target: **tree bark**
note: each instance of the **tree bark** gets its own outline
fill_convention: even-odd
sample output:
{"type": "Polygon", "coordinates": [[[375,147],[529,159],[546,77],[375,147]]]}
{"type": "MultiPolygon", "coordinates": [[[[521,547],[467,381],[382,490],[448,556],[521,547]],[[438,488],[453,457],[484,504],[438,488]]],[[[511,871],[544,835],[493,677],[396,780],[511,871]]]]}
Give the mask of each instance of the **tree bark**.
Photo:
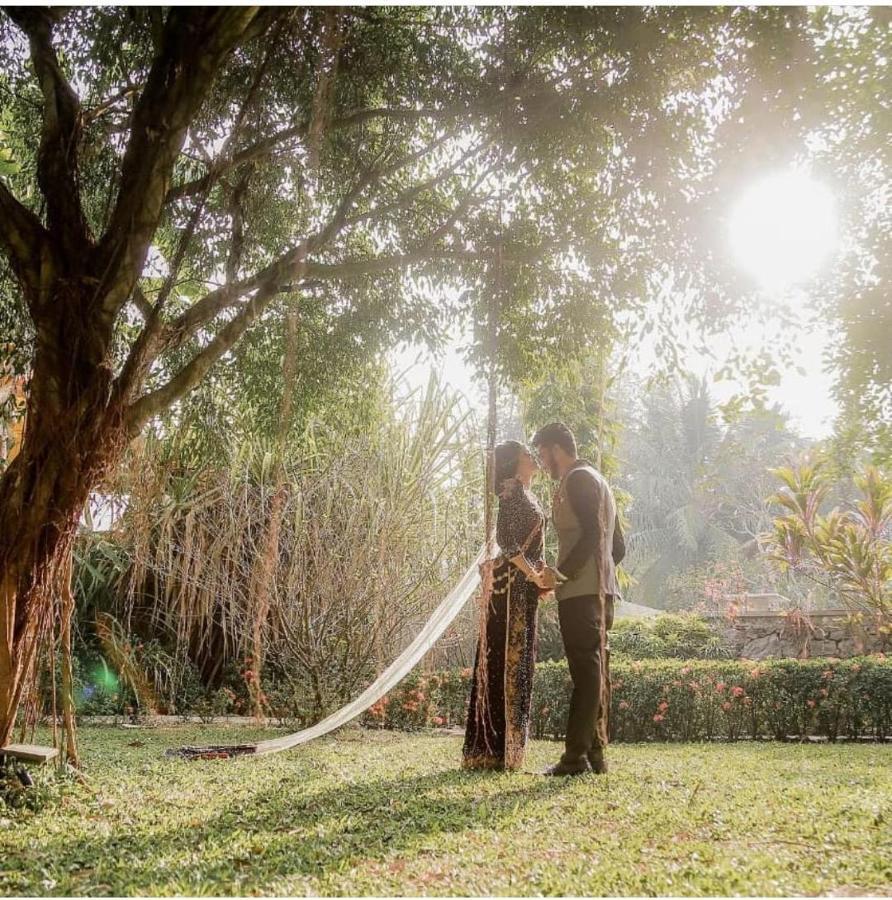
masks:
{"type": "Polygon", "coordinates": [[[91,308],[86,296],[91,288],[76,272],[57,279],[44,307],[47,311],[37,328],[35,357],[21,449],[0,480],[0,743],[10,739],[16,714],[32,670],[41,638],[48,632],[60,590],[66,590],[78,522],[91,489],[119,459],[125,445],[119,416],[109,404],[112,371],[107,361],[112,331],[103,318],[83,314],[91,308]]]}

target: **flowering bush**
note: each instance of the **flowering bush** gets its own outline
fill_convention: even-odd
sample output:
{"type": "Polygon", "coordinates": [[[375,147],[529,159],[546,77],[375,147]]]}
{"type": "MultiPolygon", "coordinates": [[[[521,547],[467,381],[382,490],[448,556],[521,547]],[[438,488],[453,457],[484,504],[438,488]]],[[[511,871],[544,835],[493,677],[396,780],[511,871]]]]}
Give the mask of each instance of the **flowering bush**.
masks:
{"type": "MultiPolygon", "coordinates": [[[[892,733],[892,661],[879,655],[846,660],[776,660],[757,662],[742,660],[654,660],[612,662],[611,738],[616,741],[778,739],[823,736],[827,738],[873,736],[884,738],[892,733]]],[[[399,686],[383,704],[374,706],[366,716],[366,723],[396,729],[464,724],[471,672],[465,670],[424,676],[399,686]]],[[[532,706],[531,735],[537,738],[562,738],[571,686],[565,661],[538,664],[532,706]]]]}

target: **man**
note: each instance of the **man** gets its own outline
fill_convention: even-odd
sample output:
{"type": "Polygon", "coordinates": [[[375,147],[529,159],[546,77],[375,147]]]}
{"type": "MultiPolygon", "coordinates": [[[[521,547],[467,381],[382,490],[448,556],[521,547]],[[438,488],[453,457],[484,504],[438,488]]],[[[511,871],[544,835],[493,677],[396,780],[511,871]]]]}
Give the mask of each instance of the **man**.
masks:
{"type": "Polygon", "coordinates": [[[578,458],[576,441],[570,429],[562,423],[552,423],[540,429],[531,440],[543,466],[559,484],[553,500],[552,518],[559,544],[557,565],[547,569],[542,578],[546,587],[554,587],[558,603],[560,627],[573,686],[567,726],[565,751],[560,761],[545,772],[552,775],[573,775],[593,771],[602,775],[608,770],[605,753],[608,740],[609,684],[607,630],[612,627],[614,604],[617,591],[615,566],[626,554],[613,493],[603,476],[586,460],[578,458]]]}

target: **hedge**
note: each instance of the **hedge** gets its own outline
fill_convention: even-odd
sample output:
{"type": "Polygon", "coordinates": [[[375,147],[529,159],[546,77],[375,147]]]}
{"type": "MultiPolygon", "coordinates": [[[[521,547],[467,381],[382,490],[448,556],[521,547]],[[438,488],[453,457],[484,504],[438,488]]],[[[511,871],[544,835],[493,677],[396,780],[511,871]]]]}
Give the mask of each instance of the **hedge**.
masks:
{"type": "MultiPolygon", "coordinates": [[[[752,661],[740,660],[657,660],[612,662],[611,740],[617,741],[685,741],[801,738],[820,735],[829,739],[892,736],[892,660],[878,655],[844,660],[829,659],[752,661]]],[[[401,729],[463,725],[469,689],[470,669],[413,676],[366,714],[365,725],[401,729]]],[[[565,661],[539,663],[535,680],[531,730],[533,737],[562,739],[571,685],[565,661]]]]}

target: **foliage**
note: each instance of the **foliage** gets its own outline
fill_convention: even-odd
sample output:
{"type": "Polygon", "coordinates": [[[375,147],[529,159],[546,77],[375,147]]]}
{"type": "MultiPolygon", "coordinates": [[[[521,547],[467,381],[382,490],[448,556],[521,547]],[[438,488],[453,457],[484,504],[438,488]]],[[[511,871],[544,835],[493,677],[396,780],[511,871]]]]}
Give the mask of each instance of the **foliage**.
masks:
{"type": "Polygon", "coordinates": [[[715,409],[704,380],[689,376],[676,382],[656,385],[641,397],[623,442],[623,454],[627,460],[621,485],[633,498],[627,513],[632,526],[627,542],[628,554],[624,566],[635,582],[628,598],[654,606],[661,604],[667,579],[683,570],[732,553],[738,543],[715,515],[716,502],[709,475],[721,440],[715,409]]]}
{"type": "Polygon", "coordinates": [[[770,499],[784,511],[775,518],[773,531],[766,539],[771,554],[780,566],[791,569],[833,589],[846,604],[856,610],[868,611],[885,618],[888,628],[892,617],[892,480],[877,468],[869,467],[854,479],[861,496],[847,509],[836,508],[822,513],[825,501],[833,485],[821,463],[806,460],[794,468],[780,468],[772,471],[784,487],[770,499]]]}
{"type": "MultiPolygon", "coordinates": [[[[657,659],[630,660],[615,654],[611,662],[611,739],[619,742],[728,740],[820,736],[831,739],[873,736],[882,739],[892,732],[892,662],[879,655],[841,661],[823,659],[770,661],[657,659]]],[[[407,729],[463,724],[470,685],[470,669],[435,674],[402,686],[368,714],[367,721],[382,727],[407,729]]],[[[535,737],[563,738],[572,683],[565,660],[538,663],[534,685],[531,732],[535,737]]]]}
{"type": "Polygon", "coordinates": [[[409,391],[405,385],[367,386],[365,403],[331,410],[332,421],[315,421],[287,445],[282,525],[268,616],[256,613],[250,602],[249,586],[260,533],[275,493],[268,446],[261,435],[227,447],[227,467],[195,457],[192,438],[178,434],[136,451],[116,481],[129,500],[117,531],[97,542],[87,535],[77,582],[81,610],[96,609],[85,624],[92,632],[108,612],[116,617],[101,636],[102,653],[126,683],[140,684],[141,706],[161,706],[171,713],[192,710],[196,701],[220,707],[219,688],[231,691],[230,708],[237,712],[244,691],[257,675],[249,638],[257,618],[270,665],[263,684],[270,711],[281,718],[317,719],[389,663],[475,552],[479,539],[479,482],[481,467],[471,415],[451,392],[434,380],[423,390],[409,391]],[[101,547],[100,559],[115,561],[109,569],[95,562],[101,547]]]}
{"type": "Polygon", "coordinates": [[[613,383],[609,370],[610,366],[608,334],[600,334],[598,338],[599,344],[577,359],[557,359],[545,375],[537,379],[527,379],[521,392],[526,430],[531,435],[539,427],[554,421],[562,421],[570,427],[576,437],[580,456],[591,461],[610,478],[615,474],[617,467],[616,449],[618,425],[610,391],[613,383]]]}
{"type": "Polygon", "coordinates": [[[865,457],[875,465],[888,468],[892,461],[892,356],[888,348],[888,335],[892,329],[892,308],[888,301],[888,286],[892,269],[886,243],[892,223],[892,212],[888,203],[889,169],[886,142],[874,126],[881,121],[883,104],[870,84],[875,77],[881,79],[888,60],[890,23],[888,8],[876,15],[836,16],[828,7],[817,18],[816,24],[828,28],[827,42],[815,60],[817,78],[824,96],[819,105],[829,119],[812,147],[816,175],[833,185],[845,202],[840,204],[840,233],[846,234],[850,250],[823,291],[816,292],[815,301],[837,327],[830,351],[837,375],[834,390],[843,410],[837,427],[852,461],[865,457]],[[847,88],[825,76],[841,64],[856,76],[847,88]]]}
{"type": "MultiPolygon", "coordinates": [[[[24,813],[48,812],[58,807],[71,783],[69,779],[50,766],[29,769],[19,761],[10,759],[0,766],[0,815],[11,814],[20,816],[24,813]],[[26,785],[18,773],[26,773],[32,783],[26,785]]],[[[10,820],[0,818],[0,822],[7,822],[7,828],[10,820]]]]}
{"type": "MultiPolygon", "coordinates": [[[[694,613],[684,612],[678,615],[666,614],[650,618],[616,619],[609,636],[612,654],[626,659],[685,658],[689,659],[720,658],[727,655],[723,640],[704,619],[694,613]]],[[[540,604],[539,617],[538,660],[562,660],[565,655],[557,614],[557,604],[540,604]]]]}
{"type": "MultiPolygon", "coordinates": [[[[209,39],[187,61],[207,67],[195,97],[178,98],[189,136],[159,128],[158,143],[167,151],[169,188],[150,196],[136,264],[142,295],[121,297],[113,350],[119,367],[135,346],[142,318],[157,299],[164,322],[175,326],[163,339],[147,388],[163,385],[199,355],[220,360],[237,335],[257,321],[255,348],[280,331],[279,291],[300,307],[311,377],[330,359],[363,354],[407,336],[436,343],[453,315],[478,328],[486,317],[481,289],[496,234],[504,240],[506,284],[500,356],[503,372],[520,375],[541,367],[547,351],[581,347],[638,297],[639,286],[665,266],[703,268],[687,242],[659,234],[655,202],[667,218],[693,189],[689,171],[703,164],[717,114],[733,129],[734,87],[749,88],[745,63],[757,38],[791,29],[808,33],[808,17],[750,10],[730,18],[721,12],[430,8],[419,10],[272,10],[242,18],[108,9],[2,21],[5,106],[0,135],[5,177],[23,205],[38,212],[51,161],[38,154],[43,90],[55,89],[74,105],[73,146],[53,174],[72,179],[74,205],[87,236],[104,250],[125,206],[140,201],[130,171],[153,177],[158,163],[148,151],[138,158],[134,110],[163,124],[175,98],[153,81],[183,51],[172,38],[176,29],[206,31],[209,39]],[[21,28],[40,37],[41,54],[59,58],[55,83],[34,83],[21,28]],[[232,314],[240,322],[211,350],[206,336],[219,335],[232,314]],[[247,298],[260,285],[259,309],[247,316],[247,298]],[[225,274],[228,297],[219,296],[216,273],[225,274]],[[215,52],[218,33],[236,52],[215,52]],[[609,291],[611,302],[591,303],[593,293],[609,291]]],[[[766,77],[782,47],[760,48],[766,77]]],[[[19,321],[28,319],[24,305],[9,291],[8,302],[19,321]]],[[[774,113],[794,127],[795,120],[780,102],[774,113]]]]}
{"type": "Polygon", "coordinates": [[[703,659],[721,658],[729,655],[729,651],[719,634],[700,616],[693,614],[671,615],[665,614],[651,618],[622,619],[615,622],[609,636],[611,651],[614,656],[626,659],[653,659],[660,658],[703,659]]]}
{"type": "Polygon", "coordinates": [[[620,411],[621,435],[618,453],[624,464],[617,484],[631,499],[627,509],[629,554],[623,566],[633,579],[628,598],[661,608],[721,612],[729,596],[749,591],[779,590],[799,598],[803,590],[791,576],[778,580],[777,570],[764,560],[758,538],[771,526],[771,510],[767,497],[773,487],[769,468],[792,458],[808,444],[790,426],[788,417],[774,408],[743,412],[722,424],[718,408],[704,380],[689,376],[670,379],[649,386],[628,376],[618,382],[613,401],[620,411]]]}
{"type": "Polygon", "coordinates": [[[610,751],[610,778],[545,779],[534,773],[556,759],[560,749],[551,743],[531,743],[524,774],[468,773],[460,770],[461,737],[351,731],[278,755],[196,763],[164,759],[165,747],[202,742],[229,743],[254,739],[257,730],[191,727],[139,731],[84,727],[79,736],[93,791],[71,785],[62,804],[38,814],[16,811],[0,817],[0,892],[5,895],[126,896],[162,895],[391,896],[468,895],[701,896],[882,894],[889,885],[888,823],[892,793],[888,746],[623,744],[610,751]]]}
{"type": "Polygon", "coordinates": [[[700,615],[724,616],[729,614],[745,589],[746,585],[742,568],[737,560],[712,562],[700,566],[696,566],[674,574],[666,580],[664,608],[668,610],[691,611],[700,615]]]}

